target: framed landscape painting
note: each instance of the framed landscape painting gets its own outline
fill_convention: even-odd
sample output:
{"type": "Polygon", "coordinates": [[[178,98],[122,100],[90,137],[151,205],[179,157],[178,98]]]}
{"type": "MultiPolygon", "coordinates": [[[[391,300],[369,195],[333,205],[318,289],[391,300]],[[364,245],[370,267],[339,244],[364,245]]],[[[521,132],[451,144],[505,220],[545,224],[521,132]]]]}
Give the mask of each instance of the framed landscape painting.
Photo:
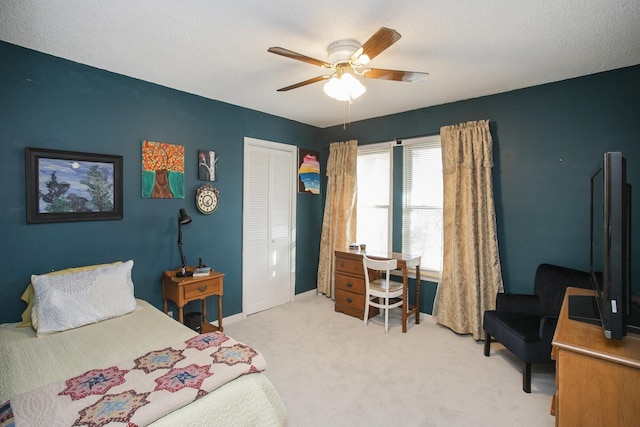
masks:
{"type": "Polygon", "coordinates": [[[27,223],[38,223],[107,220],[118,220],[123,218],[122,176],[123,170],[123,157],[118,156],[26,147],[26,190],[27,196],[26,205],[27,223]]]}

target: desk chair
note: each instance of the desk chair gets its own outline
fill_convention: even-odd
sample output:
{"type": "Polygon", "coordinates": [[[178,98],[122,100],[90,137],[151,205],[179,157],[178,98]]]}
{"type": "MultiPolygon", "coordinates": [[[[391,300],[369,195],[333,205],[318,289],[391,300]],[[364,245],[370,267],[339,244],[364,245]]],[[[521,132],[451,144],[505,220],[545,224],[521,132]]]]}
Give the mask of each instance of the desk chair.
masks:
{"type": "Polygon", "coordinates": [[[363,259],[365,282],[365,302],[364,325],[366,328],[368,319],[369,307],[373,306],[385,311],[385,333],[388,333],[388,327],[389,309],[402,306],[403,302],[403,283],[390,281],[390,271],[397,268],[397,259],[375,260],[363,255],[363,259]],[[379,278],[371,281],[369,276],[374,277],[381,276],[379,278]],[[375,270],[376,273],[372,275],[368,270],[375,270]],[[378,272],[384,273],[380,276],[378,272]]]}

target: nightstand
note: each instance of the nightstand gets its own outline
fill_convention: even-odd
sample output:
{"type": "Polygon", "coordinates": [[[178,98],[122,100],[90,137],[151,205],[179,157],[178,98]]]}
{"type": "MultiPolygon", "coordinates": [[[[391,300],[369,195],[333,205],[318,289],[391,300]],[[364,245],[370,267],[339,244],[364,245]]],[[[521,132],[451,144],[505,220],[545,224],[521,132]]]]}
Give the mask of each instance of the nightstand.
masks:
{"type": "MultiPolygon", "coordinates": [[[[203,318],[201,333],[205,333],[215,331],[223,332],[222,317],[223,273],[211,270],[208,276],[195,277],[191,276],[183,277],[176,277],[176,273],[182,269],[164,271],[161,278],[162,286],[162,295],[165,315],[168,313],[168,300],[174,301],[178,308],[178,318],[179,322],[184,324],[184,317],[183,308],[185,304],[191,301],[198,300],[202,300],[202,320],[203,318]],[[206,303],[205,299],[210,296],[218,296],[218,328],[208,322],[206,312],[206,303]]],[[[187,271],[193,271],[195,267],[187,267],[187,271]]]]}

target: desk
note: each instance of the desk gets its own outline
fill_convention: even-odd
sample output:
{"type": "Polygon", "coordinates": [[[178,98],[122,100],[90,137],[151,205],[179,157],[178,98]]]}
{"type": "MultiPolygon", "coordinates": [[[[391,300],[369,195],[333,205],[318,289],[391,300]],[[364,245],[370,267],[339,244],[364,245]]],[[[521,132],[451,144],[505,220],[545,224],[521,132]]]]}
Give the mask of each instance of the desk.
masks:
{"type": "MultiPolygon", "coordinates": [[[[182,269],[164,271],[161,278],[162,286],[162,290],[163,306],[165,314],[168,312],[168,300],[174,301],[178,308],[178,318],[179,322],[184,324],[183,308],[186,303],[191,301],[198,300],[202,300],[202,324],[201,333],[217,331],[223,331],[222,320],[223,273],[211,270],[207,276],[193,277],[194,276],[180,277],[176,277],[176,273],[182,269]],[[208,322],[206,312],[206,298],[215,295],[218,297],[218,328],[208,322]]],[[[187,267],[187,270],[193,271],[195,267],[187,267]]]]}
{"type": "Polygon", "coordinates": [[[640,335],[629,334],[621,340],[607,340],[600,326],[573,320],[568,317],[568,295],[593,295],[594,291],[569,287],[566,292],[552,343],[552,357],[556,362],[556,392],[552,401],[551,412],[556,418],[556,426],[627,426],[636,425],[640,419],[640,404],[637,399],[640,394],[640,335]]]}
{"type": "MultiPolygon", "coordinates": [[[[366,254],[369,258],[380,259],[398,259],[398,268],[402,271],[403,283],[402,331],[406,333],[407,325],[407,319],[415,313],[416,324],[420,323],[420,263],[421,257],[412,255],[392,252],[388,253],[367,252],[359,249],[349,250],[335,250],[335,278],[336,298],[335,311],[340,312],[364,319],[365,290],[364,286],[364,269],[361,255],[366,254]],[[415,268],[416,276],[416,305],[409,305],[408,294],[408,272],[410,268],[415,268]]],[[[379,313],[377,308],[371,306],[369,318],[379,313]]]]}

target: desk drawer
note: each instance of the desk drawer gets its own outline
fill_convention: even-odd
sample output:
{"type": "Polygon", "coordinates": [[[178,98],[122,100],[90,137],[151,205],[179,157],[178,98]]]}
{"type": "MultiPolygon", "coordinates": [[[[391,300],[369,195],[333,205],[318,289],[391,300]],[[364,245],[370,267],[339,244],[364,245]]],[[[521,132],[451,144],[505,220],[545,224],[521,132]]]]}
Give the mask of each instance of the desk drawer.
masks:
{"type": "Polygon", "coordinates": [[[335,284],[336,290],[343,290],[355,293],[359,295],[364,295],[365,291],[365,285],[363,277],[356,277],[347,275],[337,274],[335,276],[335,284]]]}
{"type": "Polygon", "coordinates": [[[336,263],[335,267],[336,271],[339,271],[353,274],[362,275],[364,274],[364,269],[362,260],[354,260],[350,259],[336,258],[336,263]]]}
{"type": "Polygon", "coordinates": [[[357,294],[337,289],[336,292],[336,304],[341,306],[352,310],[359,313],[361,318],[364,311],[364,296],[361,294],[357,294]]]}
{"type": "Polygon", "coordinates": [[[214,280],[212,281],[195,283],[184,285],[183,289],[184,295],[185,300],[203,298],[207,296],[220,293],[220,280],[214,280]]]}

